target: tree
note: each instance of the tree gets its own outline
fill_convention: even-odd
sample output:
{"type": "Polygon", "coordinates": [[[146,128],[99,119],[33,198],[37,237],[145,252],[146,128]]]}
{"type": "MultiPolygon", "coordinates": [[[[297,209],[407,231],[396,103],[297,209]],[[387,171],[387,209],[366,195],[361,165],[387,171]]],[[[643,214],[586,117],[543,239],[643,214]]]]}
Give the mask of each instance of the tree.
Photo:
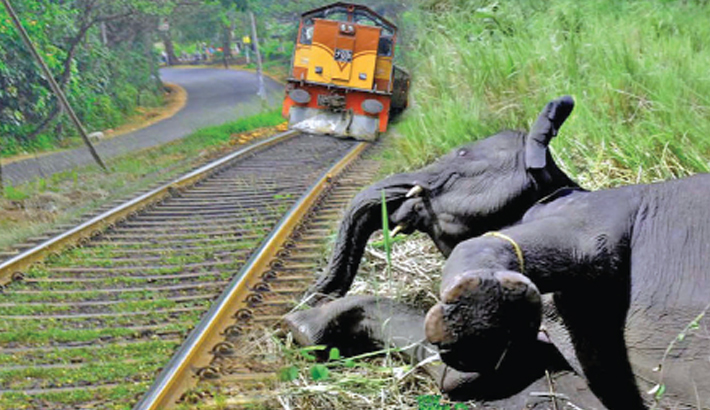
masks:
{"type": "MultiPolygon", "coordinates": [[[[144,88],[144,84],[133,84],[124,77],[110,71],[114,68],[121,69],[123,61],[132,60],[150,61],[151,57],[150,36],[157,28],[156,17],[172,11],[178,0],[71,0],[67,1],[37,0],[24,0],[14,4],[22,22],[63,90],[67,91],[80,116],[99,126],[116,122],[116,111],[130,111],[134,105],[128,102],[127,95],[144,88]],[[109,119],[102,120],[93,113],[97,104],[109,109],[109,119]],[[103,43],[100,25],[104,25],[107,42],[103,43]],[[128,48],[142,49],[144,55],[138,56],[128,48]],[[109,93],[114,93],[115,102],[107,101],[109,93]],[[130,54],[131,58],[115,58],[119,55],[125,57],[130,54]]],[[[29,53],[12,26],[4,10],[0,10],[0,108],[0,133],[6,137],[5,152],[22,150],[37,143],[36,138],[55,122],[58,127],[53,134],[63,135],[61,121],[55,121],[60,111],[47,86],[47,81],[37,69],[29,53]]],[[[151,64],[139,64],[146,67],[150,78],[151,64]]]]}

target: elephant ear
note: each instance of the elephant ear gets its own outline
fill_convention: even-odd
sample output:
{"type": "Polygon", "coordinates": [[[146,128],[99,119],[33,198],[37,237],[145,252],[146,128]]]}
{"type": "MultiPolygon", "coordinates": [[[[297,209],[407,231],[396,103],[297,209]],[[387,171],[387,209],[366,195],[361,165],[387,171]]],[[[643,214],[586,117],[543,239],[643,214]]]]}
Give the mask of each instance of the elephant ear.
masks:
{"type": "Polygon", "coordinates": [[[556,136],[560,128],[571,112],[574,106],[574,99],[570,96],[564,96],[548,103],[527,135],[525,147],[525,161],[528,169],[541,169],[545,167],[548,146],[551,139],[556,136]]]}

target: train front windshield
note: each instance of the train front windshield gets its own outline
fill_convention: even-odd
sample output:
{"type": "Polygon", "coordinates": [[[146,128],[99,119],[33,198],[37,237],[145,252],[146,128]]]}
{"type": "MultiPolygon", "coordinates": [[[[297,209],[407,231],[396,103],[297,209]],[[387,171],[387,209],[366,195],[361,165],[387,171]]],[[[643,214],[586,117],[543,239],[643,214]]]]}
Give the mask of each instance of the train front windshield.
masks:
{"type": "Polygon", "coordinates": [[[301,32],[299,40],[301,44],[308,45],[312,45],[314,26],[314,19],[323,19],[336,21],[349,22],[361,25],[368,26],[377,27],[381,29],[381,34],[378,52],[379,56],[391,57],[393,53],[393,40],[396,30],[394,26],[384,21],[381,17],[366,10],[359,10],[349,11],[347,7],[341,6],[334,7],[316,11],[303,16],[301,32]]]}

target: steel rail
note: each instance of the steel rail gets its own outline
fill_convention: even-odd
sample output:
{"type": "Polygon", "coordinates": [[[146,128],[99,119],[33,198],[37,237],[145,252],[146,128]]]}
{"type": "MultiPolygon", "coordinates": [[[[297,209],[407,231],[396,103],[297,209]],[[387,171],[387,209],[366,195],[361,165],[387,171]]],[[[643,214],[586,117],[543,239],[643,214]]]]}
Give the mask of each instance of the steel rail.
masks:
{"type": "Polygon", "coordinates": [[[138,410],[169,409],[174,407],[182,394],[195,384],[200,369],[207,368],[212,358],[211,352],[213,347],[223,339],[222,331],[235,321],[233,314],[248,303],[244,300],[250,291],[250,281],[258,281],[257,274],[267,269],[281,247],[288,239],[304,217],[331,182],[333,177],[337,176],[363,152],[370,144],[361,142],[354,146],[352,150],[322,176],[301,198],[288,212],[250,258],[194,329],[160,374],[154,383],[133,409],[138,410]]]}
{"type": "Polygon", "coordinates": [[[49,255],[57,254],[67,247],[82,243],[99,234],[109,227],[143,210],[147,207],[193,185],[209,176],[222,166],[232,161],[262,148],[273,145],[300,133],[296,131],[290,130],[270,137],[258,143],[241,149],[197,169],[181,177],[105,212],[69,230],[35,246],[0,264],[0,288],[17,279],[21,279],[25,271],[34,264],[42,261],[49,255]]]}

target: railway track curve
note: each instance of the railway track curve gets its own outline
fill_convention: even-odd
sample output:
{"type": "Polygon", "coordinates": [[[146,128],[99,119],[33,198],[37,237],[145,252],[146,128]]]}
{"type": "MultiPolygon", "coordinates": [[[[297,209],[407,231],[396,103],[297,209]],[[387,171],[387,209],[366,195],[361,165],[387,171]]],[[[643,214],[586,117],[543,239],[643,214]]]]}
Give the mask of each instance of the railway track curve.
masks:
{"type": "Polygon", "coordinates": [[[218,361],[229,357],[243,330],[256,323],[270,325],[298,298],[313,278],[313,267],[323,256],[320,248],[336,224],[343,206],[374,174],[372,166],[339,176],[368,147],[362,143],[286,132],[239,151],[103,213],[74,228],[45,239],[0,264],[0,283],[6,285],[0,301],[0,408],[11,408],[21,402],[24,408],[60,409],[91,408],[129,408],[143,397],[137,408],[166,408],[175,404],[187,388],[202,379],[231,374],[218,361]],[[172,364],[186,355],[191,359],[176,368],[172,364]],[[179,376],[163,387],[166,373],[179,376]],[[153,388],[144,396],[161,369],[165,369],[153,388]],[[283,267],[293,260],[297,269],[283,267]],[[282,274],[283,268],[298,274],[282,274]],[[164,401],[152,401],[156,393],[164,401]]]}

